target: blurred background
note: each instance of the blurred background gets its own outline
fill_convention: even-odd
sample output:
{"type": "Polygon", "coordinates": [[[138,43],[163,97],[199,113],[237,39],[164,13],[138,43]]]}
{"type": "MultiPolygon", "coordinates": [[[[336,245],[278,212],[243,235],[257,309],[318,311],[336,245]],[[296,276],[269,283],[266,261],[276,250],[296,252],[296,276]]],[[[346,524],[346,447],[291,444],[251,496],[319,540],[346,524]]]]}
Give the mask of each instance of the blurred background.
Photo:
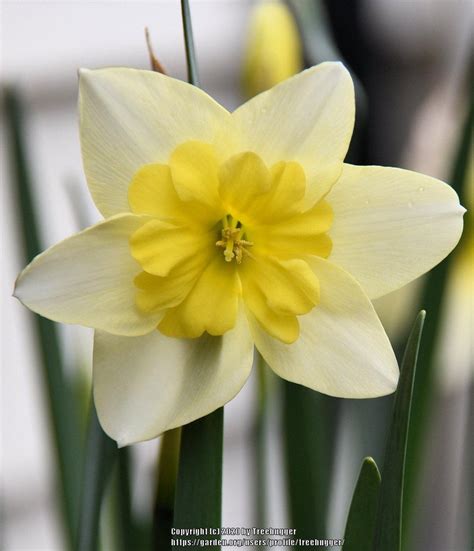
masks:
{"type": "MultiPolygon", "coordinates": [[[[196,48],[203,88],[229,110],[303,66],[326,60],[343,59],[358,80],[358,109],[356,133],[350,152],[351,163],[397,166],[415,170],[449,181],[468,107],[473,19],[472,2],[460,0],[329,0],[325,2],[297,0],[288,3],[290,22],[270,10],[263,16],[262,3],[245,0],[197,0],[191,3],[196,48]]],[[[81,165],[77,117],[77,69],[122,66],[150,68],[143,30],[148,26],[156,55],[170,75],[186,80],[185,59],[179,3],[171,0],[139,2],[22,1],[1,3],[1,82],[21,100],[25,146],[42,249],[47,247],[101,218],[89,197],[81,165]]],[[[3,111],[1,125],[2,341],[1,518],[0,547],[6,551],[67,549],[58,499],[58,473],[40,353],[31,314],[11,297],[15,277],[26,263],[12,160],[12,143],[3,111]]],[[[434,343],[430,343],[429,405],[418,415],[426,420],[416,438],[421,439],[417,474],[409,505],[412,515],[404,550],[463,551],[472,548],[472,511],[473,357],[472,349],[473,273],[472,239],[466,238],[449,262],[434,343]]],[[[263,470],[256,465],[257,376],[253,376],[240,394],[225,409],[223,526],[293,526],[286,497],[287,485],[283,408],[288,395],[279,381],[269,376],[267,408],[263,433],[263,470]]],[[[326,537],[342,538],[349,503],[363,456],[372,455],[381,464],[391,405],[391,397],[374,400],[330,400],[331,470],[326,472],[326,537]]],[[[85,426],[90,391],[92,334],[82,327],[57,326],[66,381],[74,390],[85,426]]],[[[153,507],[159,439],[131,447],[130,462],[132,513],[146,525],[153,507]]],[[[377,307],[394,346],[399,352],[425,295],[426,277],[377,302],[377,307]]],[[[115,550],[107,519],[113,515],[106,508],[102,520],[102,549],[115,550]]],[[[472,204],[472,172],[463,201],[468,209],[472,204]]]]}

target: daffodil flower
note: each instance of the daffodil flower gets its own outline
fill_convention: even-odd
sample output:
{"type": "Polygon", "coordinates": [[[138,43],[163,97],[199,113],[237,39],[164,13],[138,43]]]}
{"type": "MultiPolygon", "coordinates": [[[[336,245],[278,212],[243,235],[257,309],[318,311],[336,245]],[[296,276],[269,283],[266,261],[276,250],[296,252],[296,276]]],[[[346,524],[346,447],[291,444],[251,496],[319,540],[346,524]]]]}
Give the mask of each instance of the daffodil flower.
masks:
{"type": "Polygon", "coordinates": [[[271,368],[281,377],[333,396],[367,398],[394,392],[399,372],[392,348],[370,301],[406,284],[442,260],[453,248],[461,235],[463,210],[452,188],[432,178],[397,168],[361,167],[343,163],[354,125],[354,90],[348,71],[339,63],[324,63],[295,75],[230,113],[198,88],[153,72],[119,68],[81,72],[79,108],[83,160],[90,191],[105,220],[54,246],[34,259],[18,278],[15,295],[32,310],[51,319],[95,328],[93,385],[96,406],[102,426],[121,445],[149,439],[208,414],[229,401],[239,392],[251,372],[254,344],[271,368]]]}

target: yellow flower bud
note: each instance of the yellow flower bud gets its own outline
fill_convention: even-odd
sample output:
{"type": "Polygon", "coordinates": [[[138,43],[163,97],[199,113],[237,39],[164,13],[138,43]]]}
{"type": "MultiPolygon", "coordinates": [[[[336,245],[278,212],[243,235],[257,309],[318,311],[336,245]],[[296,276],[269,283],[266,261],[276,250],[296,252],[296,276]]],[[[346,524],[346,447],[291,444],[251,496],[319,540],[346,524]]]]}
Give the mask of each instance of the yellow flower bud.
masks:
{"type": "Polygon", "coordinates": [[[254,10],[251,19],[249,34],[243,66],[243,84],[245,93],[249,98],[272,87],[278,83],[299,72],[303,66],[301,41],[296,23],[288,7],[279,1],[272,1],[259,3],[254,10]]]}

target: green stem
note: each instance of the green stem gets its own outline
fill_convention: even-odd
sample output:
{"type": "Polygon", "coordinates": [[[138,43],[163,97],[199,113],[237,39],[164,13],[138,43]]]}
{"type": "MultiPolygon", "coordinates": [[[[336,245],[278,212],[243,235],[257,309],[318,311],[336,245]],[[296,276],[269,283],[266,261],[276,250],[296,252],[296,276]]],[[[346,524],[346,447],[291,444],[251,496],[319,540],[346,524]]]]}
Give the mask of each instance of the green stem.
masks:
{"type": "Polygon", "coordinates": [[[336,399],[321,394],[299,385],[284,381],[284,409],[283,413],[284,433],[284,443],[286,463],[290,519],[291,524],[300,538],[324,538],[326,534],[326,520],[328,504],[329,488],[334,451],[334,438],[336,431],[338,403],[336,399]]]}
{"type": "Polygon", "coordinates": [[[255,515],[257,526],[265,527],[266,523],[266,495],[267,491],[266,476],[267,471],[266,458],[266,443],[265,439],[267,416],[267,391],[268,393],[267,368],[265,362],[260,354],[257,353],[257,357],[258,395],[254,429],[254,450],[255,472],[255,515]]]}
{"type": "Polygon", "coordinates": [[[200,82],[198,73],[198,69],[194,45],[193,33],[192,26],[190,9],[188,0],[181,0],[181,6],[183,27],[185,44],[188,78],[188,82],[196,86],[200,87],[200,82]]]}
{"type": "MultiPolygon", "coordinates": [[[[71,549],[73,544],[76,521],[78,513],[77,504],[80,491],[80,468],[82,452],[82,434],[80,425],[78,408],[72,391],[65,377],[56,327],[56,324],[39,316],[33,316],[40,353],[53,437],[58,465],[58,474],[67,536],[71,549]]],[[[3,89],[3,105],[8,136],[13,190],[18,209],[26,259],[30,261],[42,251],[39,234],[39,225],[33,204],[31,175],[28,166],[23,126],[23,106],[16,92],[12,89],[3,89]]]]}
{"type": "Polygon", "coordinates": [[[132,514],[131,505],[131,494],[130,490],[131,486],[130,475],[131,466],[130,455],[130,448],[125,447],[118,450],[117,489],[116,493],[117,521],[117,531],[122,551],[128,551],[137,547],[137,541],[140,535],[138,528],[132,514]]]}
{"type": "Polygon", "coordinates": [[[108,480],[118,453],[116,443],[104,433],[99,423],[94,405],[91,398],[90,416],[86,446],[86,456],[83,473],[82,491],[76,551],[97,551],[98,547],[100,515],[103,498],[108,480]]]}
{"type": "Polygon", "coordinates": [[[171,550],[171,529],[173,525],[174,507],[176,485],[181,435],[181,428],[177,428],[169,431],[164,434],[162,438],[158,468],[158,480],[154,516],[154,532],[155,550],[160,551],[171,550]]]}
{"type": "MultiPolygon", "coordinates": [[[[178,528],[219,528],[221,524],[223,436],[223,407],[200,419],[182,427],[178,474],[176,486],[174,513],[174,526],[178,528]]],[[[181,0],[189,83],[199,86],[199,81],[196,62],[189,5],[187,0],[181,0]]],[[[220,546],[206,546],[206,548],[216,551],[220,549],[220,546]]],[[[188,548],[179,546],[173,547],[178,550],[188,548]]]]}
{"type": "MultiPolygon", "coordinates": [[[[216,411],[182,428],[180,456],[176,491],[174,517],[174,527],[179,528],[219,528],[221,523],[222,475],[223,431],[223,407],[216,411]]],[[[220,546],[206,546],[207,550],[219,551],[220,546]]],[[[186,547],[177,546],[176,549],[186,549],[186,547]]],[[[208,535],[206,539],[213,537],[208,535]]]]}

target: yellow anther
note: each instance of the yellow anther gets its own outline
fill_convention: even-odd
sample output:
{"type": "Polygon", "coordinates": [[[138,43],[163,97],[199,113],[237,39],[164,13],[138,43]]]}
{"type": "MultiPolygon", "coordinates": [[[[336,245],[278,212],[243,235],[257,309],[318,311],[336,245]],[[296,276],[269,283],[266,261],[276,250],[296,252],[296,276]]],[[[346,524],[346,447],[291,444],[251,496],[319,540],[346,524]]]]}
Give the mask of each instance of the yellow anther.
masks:
{"type": "Polygon", "coordinates": [[[238,240],[239,245],[242,246],[249,246],[247,247],[253,246],[253,242],[252,242],[245,240],[238,240]]]}
{"type": "Polygon", "coordinates": [[[226,262],[230,262],[235,258],[237,264],[241,264],[244,255],[249,255],[248,251],[245,248],[253,245],[253,243],[241,237],[245,234],[245,231],[238,221],[231,217],[230,218],[230,222],[227,216],[223,220],[223,226],[221,233],[222,238],[216,242],[216,246],[224,249],[223,253],[226,262]]]}
{"type": "Polygon", "coordinates": [[[235,256],[237,264],[241,264],[243,255],[243,249],[239,246],[236,251],[235,256]]]}

